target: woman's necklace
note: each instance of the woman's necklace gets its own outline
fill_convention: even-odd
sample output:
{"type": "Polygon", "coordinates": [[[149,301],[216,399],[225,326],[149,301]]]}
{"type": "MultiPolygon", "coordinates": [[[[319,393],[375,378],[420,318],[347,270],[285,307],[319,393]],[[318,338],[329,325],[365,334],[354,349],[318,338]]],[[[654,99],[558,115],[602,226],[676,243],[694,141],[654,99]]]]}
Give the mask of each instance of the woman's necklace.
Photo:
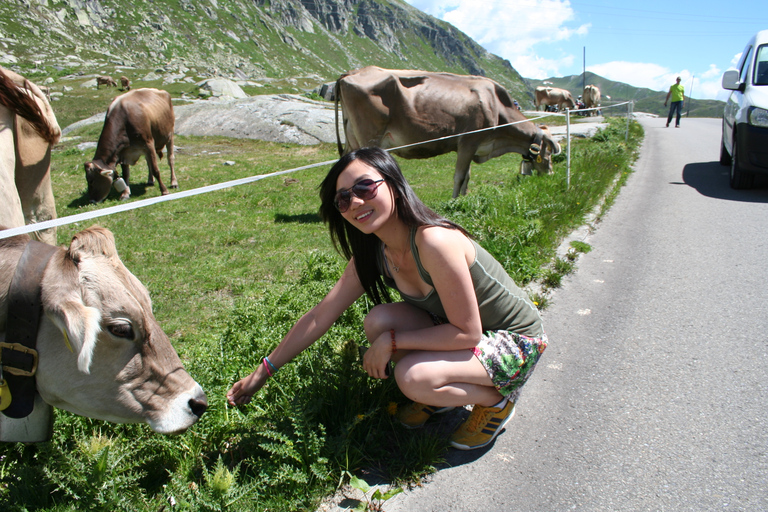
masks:
{"type": "MultiPolygon", "coordinates": [[[[392,252],[390,248],[387,246],[385,246],[386,250],[390,255],[386,257],[388,261],[395,273],[399,273],[400,269],[400,265],[396,265],[392,256],[392,252]]],[[[405,255],[403,255],[404,259],[405,255]]],[[[402,264],[402,260],[401,258],[401,262],[402,264]]]]}

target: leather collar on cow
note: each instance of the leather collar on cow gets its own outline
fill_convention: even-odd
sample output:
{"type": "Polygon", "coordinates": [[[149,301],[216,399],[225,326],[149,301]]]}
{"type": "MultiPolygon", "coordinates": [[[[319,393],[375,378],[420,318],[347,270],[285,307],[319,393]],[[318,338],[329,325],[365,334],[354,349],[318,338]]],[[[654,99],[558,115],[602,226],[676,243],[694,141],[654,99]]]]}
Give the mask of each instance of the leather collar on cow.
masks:
{"type": "Polygon", "coordinates": [[[532,142],[529,147],[527,155],[523,155],[523,159],[527,161],[531,161],[535,159],[538,164],[542,161],[541,153],[542,151],[542,143],[544,135],[542,129],[537,126],[537,131],[534,137],[532,142]]]}
{"type": "Polygon", "coordinates": [[[54,246],[31,240],[27,244],[17,266],[8,292],[9,300],[5,342],[0,343],[0,381],[7,384],[0,406],[4,407],[2,413],[11,418],[24,418],[33,411],[36,389],[35,374],[37,369],[38,357],[36,346],[39,322],[42,311],[41,288],[43,273],[50,259],[58,249],[54,246]]]}

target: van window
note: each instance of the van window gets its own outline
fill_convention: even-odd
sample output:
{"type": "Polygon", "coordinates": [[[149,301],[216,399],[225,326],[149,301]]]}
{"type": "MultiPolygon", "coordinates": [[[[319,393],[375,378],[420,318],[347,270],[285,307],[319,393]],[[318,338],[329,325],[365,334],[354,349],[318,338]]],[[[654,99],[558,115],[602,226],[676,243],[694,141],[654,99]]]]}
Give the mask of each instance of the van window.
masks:
{"type": "Polygon", "coordinates": [[[748,72],[752,59],[753,47],[750,47],[748,52],[741,64],[741,67],[739,81],[741,83],[746,83],[747,79],[748,72]]]}
{"type": "Polygon", "coordinates": [[[755,64],[755,71],[753,79],[753,85],[768,85],[768,45],[761,45],[757,52],[755,64]]]}

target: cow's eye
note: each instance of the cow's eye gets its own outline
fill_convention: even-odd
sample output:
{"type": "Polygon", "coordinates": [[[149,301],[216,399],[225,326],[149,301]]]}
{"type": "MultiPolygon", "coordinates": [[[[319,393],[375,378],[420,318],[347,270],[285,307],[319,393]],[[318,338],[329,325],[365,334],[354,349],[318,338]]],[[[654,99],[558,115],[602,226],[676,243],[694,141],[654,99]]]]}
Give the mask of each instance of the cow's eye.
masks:
{"type": "Polygon", "coordinates": [[[115,336],[128,339],[134,339],[134,334],[132,326],[128,323],[117,323],[109,325],[108,329],[111,334],[115,336]]]}

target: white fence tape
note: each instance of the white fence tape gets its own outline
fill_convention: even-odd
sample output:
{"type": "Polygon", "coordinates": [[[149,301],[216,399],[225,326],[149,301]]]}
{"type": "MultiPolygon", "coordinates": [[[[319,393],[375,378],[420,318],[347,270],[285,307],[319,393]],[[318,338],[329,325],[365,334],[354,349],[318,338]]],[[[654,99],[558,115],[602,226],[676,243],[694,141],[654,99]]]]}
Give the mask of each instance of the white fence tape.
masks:
{"type": "MultiPolygon", "coordinates": [[[[0,240],[14,236],[85,221],[126,211],[137,209],[164,202],[181,199],[206,193],[247,184],[267,178],[322,166],[334,165],[337,159],[327,161],[276,172],[239,179],[148,199],[140,200],[79,214],[71,215],[51,220],[8,229],[0,230],[0,240]]],[[[567,116],[567,109],[566,114],[556,113],[545,113],[538,117],[523,120],[434,139],[387,149],[387,151],[392,151],[462,136],[469,134],[493,130],[503,127],[553,116],[567,116]]],[[[568,175],[569,179],[570,167],[570,132],[568,127],[568,175]]],[[[600,110],[598,108],[571,111],[581,113],[593,110],[600,110]]],[[[631,103],[631,101],[610,106],[604,108],[610,108],[631,103]]],[[[567,126],[570,126],[568,118],[567,126]]]]}
{"type": "Polygon", "coordinates": [[[199,188],[175,193],[153,198],[145,199],[80,214],[72,215],[56,219],[0,231],[0,239],[60,226],[71,224],[117,213],[136,209],[160,203],[184,198],[255,182],[266,178],[294,172],[306,169],[333,164],[337,160],[331,160],[291,169],[239,179],[199,188]]]}

